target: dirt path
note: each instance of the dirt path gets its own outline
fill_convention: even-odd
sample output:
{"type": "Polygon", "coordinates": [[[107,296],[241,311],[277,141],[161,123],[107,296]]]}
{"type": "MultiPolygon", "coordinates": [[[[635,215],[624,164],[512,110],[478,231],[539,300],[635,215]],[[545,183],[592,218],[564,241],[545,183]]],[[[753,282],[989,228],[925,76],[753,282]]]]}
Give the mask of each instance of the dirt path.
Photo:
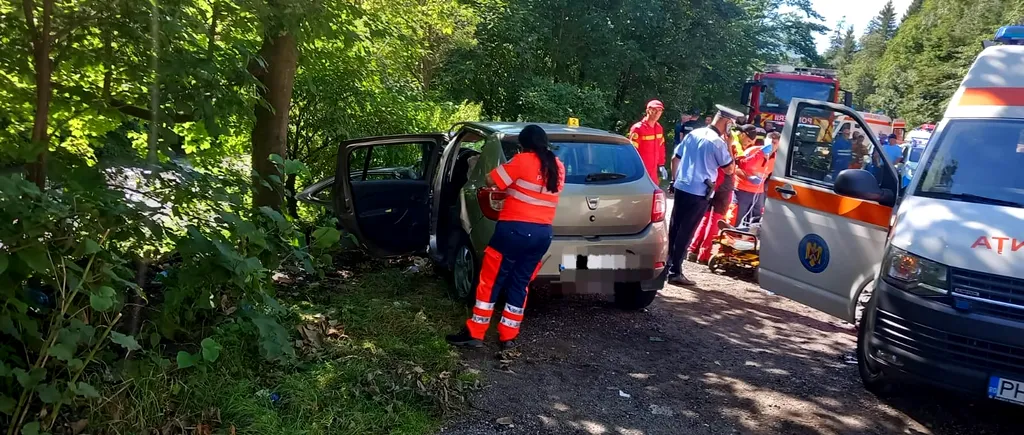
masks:
{"type": "Polygon", "coordinates": [[[968,401],[930,389],[917,388],[883,402],[861,388],[855,365],[843,361],[855,349],[854,331],[829,317],[779,297],[766,294],[752,284],[706,273],[706,268],[687,263],[688,274],[699,283],[700,289],[666,288],[646,312],[624,313],[601,301],[572,298],[531,302],[521,339],[523,354],[506,373],[493,358],[494,344],[485,350],[465,352],[470,365],[482,371],[487,387],[471,397],[474,410],[447,425],[443,434],[522,433],[663,434],[815,434],[977,434],[1020,433],[1020,409],[986,401],[968,401]],[[495,423],[501,417],[511,417],[511,425],[495,423]]]}

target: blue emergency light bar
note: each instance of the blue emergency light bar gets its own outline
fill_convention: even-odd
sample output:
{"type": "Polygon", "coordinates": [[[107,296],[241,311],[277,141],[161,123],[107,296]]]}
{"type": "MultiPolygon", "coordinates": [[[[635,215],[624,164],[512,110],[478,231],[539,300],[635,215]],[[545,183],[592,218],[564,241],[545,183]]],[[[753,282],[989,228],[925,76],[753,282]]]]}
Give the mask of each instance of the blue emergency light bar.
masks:
{"type": "Polygon", "coordinates": [[[1008,45],[1024,45],[1024,25],[1016,25],[1014,26],[1005,26],[998,29],[995,35],[994,41],[1000,43],[1008,45]]]}

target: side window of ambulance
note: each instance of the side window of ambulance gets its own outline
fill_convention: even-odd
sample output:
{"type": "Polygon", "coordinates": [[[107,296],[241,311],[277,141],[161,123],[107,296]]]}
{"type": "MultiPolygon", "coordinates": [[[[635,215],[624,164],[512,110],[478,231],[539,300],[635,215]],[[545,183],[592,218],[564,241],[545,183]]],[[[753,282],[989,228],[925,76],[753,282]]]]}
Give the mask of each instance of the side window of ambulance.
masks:
{"type": "Polygon", "coordinates": [[[843,169],[864,169],[872,173],[882,186],[884,162],[873,145],[870,138],[865,135],[857,122],[834,123],[835,119],[844,114],[826,108],[803,105],[798,112],[799,117],[790,140],[790,149],[787,176],[825,187],[831,187],[835,179],[843,169]]]}

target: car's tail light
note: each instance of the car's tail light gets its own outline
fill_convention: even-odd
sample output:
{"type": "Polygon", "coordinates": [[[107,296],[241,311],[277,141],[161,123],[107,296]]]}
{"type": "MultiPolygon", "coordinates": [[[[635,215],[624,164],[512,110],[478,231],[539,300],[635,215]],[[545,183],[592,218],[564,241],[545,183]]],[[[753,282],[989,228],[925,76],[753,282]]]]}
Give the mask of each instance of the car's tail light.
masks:
{"type": "Polygon", "coordinates": [[[662,190],[658,189],[654,191],[651,215],[651,222],[662,222],[665,218],[667,205],[665,193],[662,190]]]}
{"type": "Polygon", "coordinates": [[[482,212],[487,219],[497,220],[502,209],[503,203],[506,196],[505,192],[494,187],[482,187],[477,190],[477,199],[482,212]]]}

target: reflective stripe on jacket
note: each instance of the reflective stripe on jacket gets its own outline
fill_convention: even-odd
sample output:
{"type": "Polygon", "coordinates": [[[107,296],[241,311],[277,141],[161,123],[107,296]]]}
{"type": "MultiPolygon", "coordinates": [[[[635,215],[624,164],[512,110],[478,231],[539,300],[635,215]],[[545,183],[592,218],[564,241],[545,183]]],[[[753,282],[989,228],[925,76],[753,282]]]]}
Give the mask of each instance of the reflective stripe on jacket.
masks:
{"type": "Polygon", "coordinates": [[[637,150],[651,179],[657,184],[658,182],[658,166],[665,166],[665,141],[662,127],[658,122],[651,125],[643,121],[634,124],[630,129],[628,137],[637,150]]]}
{"type": "Polygon", "coordinates": [[[513,159],[491,171],[490,177],[499,189],[505,190],[506,196],[498,220],[525,222],[551,225],[554,219],[560,193],[564,184],[565,170],[561,161],[556,158],[559,173],[558,192],[552,192],[546,189],[541,171],[540,161],[537,155],[531,152],[523,152],[513,157],[513,159]]]}

